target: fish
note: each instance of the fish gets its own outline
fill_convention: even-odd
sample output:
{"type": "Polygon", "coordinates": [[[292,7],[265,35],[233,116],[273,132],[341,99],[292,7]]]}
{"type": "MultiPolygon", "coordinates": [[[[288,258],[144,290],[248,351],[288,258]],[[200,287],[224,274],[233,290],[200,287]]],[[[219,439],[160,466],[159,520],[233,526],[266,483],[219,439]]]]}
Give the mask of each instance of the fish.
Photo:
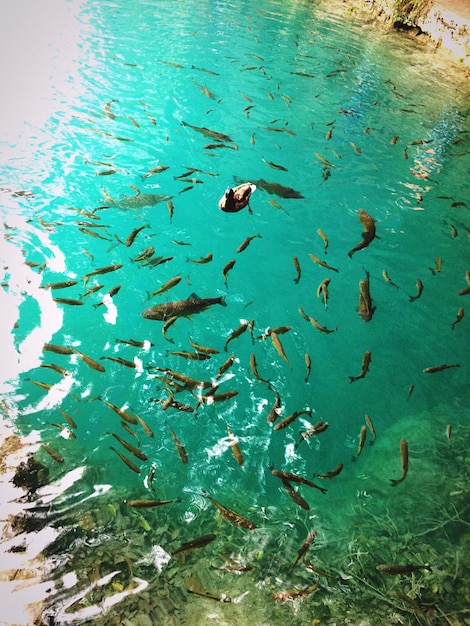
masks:
{"type": "Polygon", "coordinates": [[[464,307],[460,307],[458,310],[456,317],[454,321],[451,326],[452,330],[454,330],[455,325],[460,322],[461,322],[464,316],[464,307]]]}
{"type": "Polygon", "coordinates": [[[217,381],[231,366],[234,363],[235,359],[235,355],[231,354],[225,361],[221,366],[218,371],[215,377],[217,381]]]}
{"type": "Polygon", "coordinates": [[[359,438],[358,449],[356,454],[353,458],[353,460],[356,460],[361,454],[366,440],[367,432],[367,428],[364,424],[361,428],[359,438]]]}
{"type": "Polygon", "coordinates": [[[144,193],[145,194],[140,193],[133,196],[126,196],[118,200],[115,200],[107,196],[108,201],[111,200],[114,205],[122,209],[137,209],[150,206],[153,206],[159,203],[171,200],[174,196],[166,194],[144,193]]]}
{"type": "Polygon", "coordinates": [[[196,343],[189,337],[189,342],[190,344],[197,352],[209,355],[212,355],[220,353],[220,351],[216,349],[211,347],[207,347],[196,343]]]}
{"type": "Polygon", "coordinates": [[[363,356],[361,373],[359,375],[355,376],[349,376],[350,381],[351,383],[359,379],[364,378],[368,371],[371,360],[371,352],[370,350],[366,350],[363,356]]]}
{"type": "Polygon", "coordinates": [[[409,296],[410,303],[412,301],[418,300],[417,299],[421,296],[424,287],[422,281],[418,278],[416,281],[417,290],[417,294],[414,296],[409,296]]]}
{"type": "Polygon", "coordinates": [[[125,340],[123,339],[119,339],[115,338],[116,343],[123,343],[134,347],[143,348],[152,347],[156,344],[154,344],[148,340],[140,341],[132,339],[125,340]]]}
{"type": "Polygon", "coordinates": [[[317,530],[313,529],[308,534],[297,553],[296,557],[293,563],[289,568],[289,572],[293,570],[307,551],[314,541],[317,535],[317,530]]]}
{"type": "Polygon", "coordinates": [[[172,201],[168,199],[167,203],[167,207],[169,214],[170,224],[172,221],[172,220],[174,212],[174,205],[172,201]]]}
{"type": "Polygon", "coordinates": [[[286,479],[281,479],[284,489],[289,495],[293,502],[305,510],[310,510],[310,506],[306,500],[293,488],[289,481],[285,480],[286,479]]]}
{"type": "Polygon", "coordinates": [[[402,482],[406,478],[408,471],[408,443],[404,438],[400,440],[400,451],[402,467],[402,473],[399,479],[391,479],[391,486],[395,486],[402,482]]]}
{"type": "Polygon", "coordinates": [[[150,169],[147,173],[143,175],[143,178],[148,178],[153,175],[161,173],[166,170],[169,169],[169,165],[160,165],[150,169]]]}
{"type": "Polygon", "coordinates": [[[107,406],[111,409],[122,419],[128,423],[135,425],[138,425],[138,420],[132,415],[126,411],[111,403],[102,397],[98,395],[96,399],[100,400],[107,406]]]}
{"type": "Polygon", "coordinates": [[[43,443],[41,443],[41,447],[50,455],[53,460],[60,464],[64,463],[64,458],[56,451],[47,444],[43,443]]]}
{"type": "Polygon", "coordinates": [[[198,259],[192,259],[188,257],[187,256],[187,261],[190,262],[197,264],[205,264],[210,262],[214,259],[212,253],[208,253],[205,257],[202,257],[198,259]]]}
{"type": "Polygon", "coordinates": [[[331,279],[329,277],[325,279],[318,285],[316,293],[317,297],[322,301],[324,305],[326,310],[328,309],[328,305],[329,289],[328,291],[329,284],[331,279]]]}
{"type": "Polygon", "coordinates": [[[155,250],[154,246],[149,246],[140,252],[135,258],[131,259],[132,262],[140,262],[145,261],[149,259],[154,255],[155,251],[155,250]]]}
{"type": "Polygon", "coordinates": [[[274,430],[282,430],[288,426],[300,416],[304,414],[311,416],[313,412],[309,409],[304,409],[306,410],[301,410],[295,411],[283,419],[274,426],[274,430]]]}
{"type": "Polygon", "coordinates": [[[86,285],[90,277],[102,274],[104,274],[116,271],[122,267],[122,264],[113,264],[111,265],[99,268],[90,272],[89,272],[83,276],[84,284],[86,285]]]}
{"type": "Polygon", "coordinates": [[[161,506],[165,506],[174,503],[179,503],[182,501],[179,497],[175,499],[163,500],[143,500],[145,499],[137,500],[133,500],[127,501],[128,507],[135,508],[155,508],[161,506]]]}
{"type": "Polygon", "coordinates": [[[98,232],[87,228],[81,227],[77,229],[84,234],[97,238],[108,241],[112,240],[111,239],[102,235],[98,232]]]}
{"type": "Polygon", "coordinates": [[[396,135],[391,139],[390,143],[391,145],[395,145],[399,139],[400,137],[400,135],[396,135]]]}
{"type": "Polygon", "coordinates": [[[259,380],[263,382],[269,383],[269,380],[261,377],[257,369],[257,367],[256,358],[254,353],[251,353],[249,358],[250,366],[255,377],[259,380]]]}
{"type": "Polygon", "coordinates": [[[269,388],[275,395],[275,400],[273,406],[270,411],[267,417],[268,423],[273,423],[279,416],[282,411],[281,405],[281,401],[279,393],[269,384],[269,388]]]}
{"type": "Polygon", "coordinates": [[[381,564],[376,566],[376,568],[379,572],[391,575],[408,575],[416,571],[423,570],[432,571],[432,569],[429,565],[425,564],[381,564]]]}
{"type": "Polygon", "coordinates": [[[153,292],[147,292],[148,294],[149,299],[158,295],[160,295],[171,289],[173,287],[177,285],[182,279],[182,275],[177,275],[170,279],[161,286],[160,288],[153,292]]]}
{"type": "Polygon", "coordinates": [[[337,329],[338,328],[330,329],[322,325],[311,316],[310,317],[309,315],[308,320],[315,328],[321,332],[328,334],[336,331],[337,329]]]}
{"type": "Polygon", "coordinates": [[[216,507],[221,514],[223,518],[230,522],[235,526],[250,530],[255,530],[257,527],[252,521],[236,512],[226,507],[220,503],[205,491],[201,494],[205,497],[216,507]]]}
{"type": "Polygon", "coordinates": [[[233,268],[236,262],[236,259],[232,259],[226,263],[222,270],[222,273],[226,287],[228,288],[227,279],[228,272],[233,268]]]}
{"type": "Polygon", "coordinates": [[[226,340],[224,346],[224,350],[228,352],[228,344],[233,340],[239,337],[246,331],[249,326],[249,321],[247,320],[243,320],[239,326],[233,331],[230,334],[226,340]]]}
{"type": "Polygon", "coordinates": [[[446,369],[457,367],[460,367],[460,364],[456,363],[457,364],[445,364],[428,367],[423,370],[424,373],[436,373],[442,371],[446,369]]]}
{"type": "Polygon", "coordinates": [[[408,393],[407,400],[409,400],[414,390],[414,385],[413,383],[411,384],[410,385],[408,393]]]}
{"type": "Polygon", "coordinates": [[[301,276],[301,269],[299,261],[297,256],[293,256],[292,260],[296,271],[296,278],[293,279],[294,283],[298,284],[300,280],[301,276]]]}
{"type": "Polygon", "coordinates": [[[134,229],[127,237],[125,241],[125,245],[126,247],[130,247],[132,245],[136,238],[139,233],[140,232],[144,229],[149,227],[149,225],[147,224],[140,227],[134,229]]]}
{"type": "Polygon", "coordinates": [[[220,199],[218,205],[221,210],[225,212],[237,212],[248,206],[248,210],[251,214],[253,212],[249,203],[252,193],[257,189],[257,185],[250,182],[240,184],[233,188],[227,188],[224,194],[220,199]]]}
{"type": "Polygon", "coordinates": [[[337,467],[329,472],[323,474],[319,473],[314,474],[314,477],[316,477],[324,479],[330,479],[335,477],[339,475],[343,468],[343,463],[340,463],[337,467]]]}
{"type": "Polygon", "coordinates": [[[238,445],[238,438],[234,437],[229,425],[227,423],[227,428],[229,440],[229,445],[231,446],[234,458],[240,466],[244,466],[244,459],[240,449],[238,445]]]}
{"type": "Polygon", "coordinates": [[[195,352],[185,351],[169,351],[167,354],[184,358],[188,360],[201,361],[207,360],[211,358],[211,356],[207,354],[195,352]]]}
{"type": "Polygon", "coordinates": [[[365,414],[365,420],[373,438],[370,444],[372,446],[376,439],[376,432],[372,421],[369,415],[365,414]]]}
{"type": "Polygon", "coordinates": [[[76,436],[74,432],[70,430],[70,429],[62,424],[56,423],[51,422],[51,425],[57,428],[61,431],[61,436],[67,439],[76,439],[76,436]]]}
{"type": "Polygon", "coordinates": [[[324,243],[324,251],[325,255],[327,253],[327,249],[329,245],[329,241],[328,238],[322,230],[320,227],[318,230],[317,228],[317,234],[320,236],[324,243]]]}
{"type": "Polygon", "coordinates": [[[263,341],[268,337],[274,332],[278,335],[284,334],[292,330],[291,326],[284,325],[272,329],[270,328],[263,332],[263,334],[256,337],[254,338],[258,339],[262,339],[263,341]]]}
{"type": "Polygon", "coordinates": [[[225,296],[209,298],[201,298],[193,293],[185,300],[176,301],[155,305],[146,309],[141,313],[142,317],[152,320],[166,321],[174,317],[188,317],[206,310],[211,306],[215,304],[219,304],[226,307],[225,296]]]}
{"type": "Polygon", "coordinates": [[[143,461],[147,461],[148,459],[147,455],[138,448],[129,443],[118,435],[114,433],[110,433],[126,450],[132,454],[137,458],[143,461]]]}
{"type": "Polygon", "coordinates": [[[84,302],[80,300],[69,298],[57,297],[53,297],[53,301],[60,304],[65,304],[75,306],[79,306],[84,304],[84,302]]]}
{"type": "Polygon", "coordinates": [[[49,283],[44,285],[40,285],[40,289],[58,290],[66,288],[73,286],[77,284],[77,280],[66,280],[68,281],[64,281],[49,283]]]}
{"type": "Polygon", "coordinates": [[[171,556],[175,556],[181,553],[185,552],[205,546],[212,542],[216,539],[217,535],[213,533],[210,533],[184,543],[171,553],[170,552],[171,556]]]}
{"type": "Polygon", "coordinates": [[[133,471],[138,474],[140,474],[140,468],[134,463],[124,455],[117,450],[112,446],[109,446],[109,449],[115,452],[127,466],[127,467],[133,471]]]}
{"type": "Polygon", "coordinates": [[[294,189],[275,182],[269,182],[263,179],[258,180],[253,180],[252,183],[258,188],[262,189],[268,193],[274,195],[284,198],[289,199],[301,199],[305,197],[298,191],[294,189]]]}
{"type": "Polygon", "coordinates": [[[188,127],[195,131],[200,133],[207,137],[214,139],[219,142],[234,143],[230,136],[224,133],[212,130],[205,127],[200,127],[192,125],[182,120],[181,125],[187,127],[188,127]]]}
{"type": "Polygon", "coordinates": [[[447,424],[446,429],[446,437],[449,441],[451,440],[452,432],[452,426],[451,424],[447,424]]]}
{"type": "Polygon", "coordinates": [[[257,234],[259,235],[255,235],[249,236],[240,244],[236,250],[236,253],[240,253],[246,249],[253,239],[257,238],[261,238],[261,235],[257,234]]]}
{"type": "Polygon", "coordinates": [[[442,269],[442,258],[441,256],[437,256],[435,260],[435,267],[433,268],[429,268],[433,275],[437,274],[435,273],[440,273],[442,269]]]}
{"type": "Polygon", "coordinates": [[[326,489],[317,485],[311,481],[297,474],[288,471],[272,469],[271,471],[274,476],[278,478],[282,481],[293,482],[297,484],[302,484],[318,490],[324,494],[328,493],[326,489]]]}
{"type": "Polygon", "coordinates": [[[172,438],[174,442],[182,463],[187,465],[188,461],[188,457],[184,446],[171,428],[168,424],[166,424],[172,438]]]}
{"type": "Polygon", "coordinates": [[[362,240],[354,247],[348,252],[348,256],[352,259],[353,254],[358,251],[368,247],[373,240],[376,236],[376,229],[375,224],[376,220],[369,215],[365,210],[359,208],[358,212],[359,218],[364,228],[364,232],[362,234],[362,240]]]}
{"type": "Polygon", "coordinates": [[[323,422],[321,419],[312,426],[305,431],[300,433],[300,440],[295,444],[294,449],[297,449],[302,441],[304,441],[315,435],[317,435],[326,430],[329,426],[329,422],[323,422]]]}
{"type": "Polygon", "coordinates": [[[73,353],[79,356],[90,368],[100,372],[105,372],[105,368],[99,363],[87,355],[81,352],[74,348],[73,353]]]}
{"type": "Polygon", "coordinates": [[[308,255],[312,261],[325,268],[332,271],[339,272],[338,268],[333,267],[320,259],[318,257],[311,253],[308,254],[308,255]]]}
{"type": "Polygon", "coordinates": [[[289,170],[285,167],[279,164],[269,161],[264,158],[262,158],[262,161],[269,166],[275,169],[283,171],[287,171],[289,170]]]}
{"type": "Polygon", "coordinates": [[[288,359],[285,353],[284,348],[280,340],[278,335],[275,331],[271,331],[270,334],[273,345],[278,353],[286,362],[287,363],[289,363],[288,359]]]}
{"type": "Polygon", "coordinates": [[[307,353],[306,352],[304,356],[306,368],[306,376],[304,380],[307,383],[309,379],[311,372],[311,368],[312,364],[310,355],[307,353]]]}
{"type": "Polygon", "coordinates": [[[385,268],[382,272],[382,275],[385,281],[389,284],[397,288],[398,290],[399,286],[397,284],[392,281],[386,269],[385,268]]]}
{"type": "Polygon", "coordinates": [[[56,364],[49,364],[43,363],[39,366],[47,369],[51,369],[63,376],[70,376],[71,374],[69,371],[62,367],[56,364]]]}
{"type": "Polygon", "coordinates": [[[71,416],[67,413],[61,408],[59,406],[59,410],[66,420],[71,427],[76,429],[77,428],[77,424],[76,423],[71,416]]]}
{"type": "Polygon", "coordinates": [[[109,360],[117,363],[126,367],[132,368],[136,368],[137,366],[136,362],[125,359],[119,357],[103,356],[99,359],[105,360],[109,360]]]}
{"type": "Polygon", "coordinates": [[[372,300],[370,294],[370,275],[368,271],[366,271],[366,278],[359,281],[359,302],[357,310],[359,315],[365,322],[369,322],[372,318],[374,311],[375,313],[376,307],[372,305],[372,300]]]}

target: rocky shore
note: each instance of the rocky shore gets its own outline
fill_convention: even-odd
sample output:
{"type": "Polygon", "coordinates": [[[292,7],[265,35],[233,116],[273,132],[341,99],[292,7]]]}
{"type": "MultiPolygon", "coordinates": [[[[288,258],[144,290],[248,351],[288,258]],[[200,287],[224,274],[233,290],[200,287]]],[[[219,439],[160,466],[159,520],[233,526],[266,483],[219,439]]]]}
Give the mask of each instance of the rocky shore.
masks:
{"type": "Polygon", "coordinates": [[[411,36],[418,36],[427,39],[431,45],[442,49],[453,61],[462,66],[467,76],[470,76],[470,3],[464,0],[346,0],[353,10],[358,9],[367,11],[392,28],[408,32],[411,36]]]}

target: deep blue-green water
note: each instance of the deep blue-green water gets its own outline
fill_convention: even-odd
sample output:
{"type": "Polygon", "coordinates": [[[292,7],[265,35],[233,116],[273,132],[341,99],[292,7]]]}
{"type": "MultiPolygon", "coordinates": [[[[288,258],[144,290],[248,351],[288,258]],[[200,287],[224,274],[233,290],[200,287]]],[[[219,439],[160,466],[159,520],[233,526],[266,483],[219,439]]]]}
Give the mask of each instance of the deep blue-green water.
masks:
{"type": "MultiPolygon", "coordinates": [[[[468,319],[459,312],[467,298],[470,238],[470,138],[468,86],[454,66],[419,40],[376,28],[323,3],[266,0],[262,2],[51,2],[49,18],[40,7],[2,8],[8,23],[23,22],[21,41],[6,31],[3,45],[15,55],[2,55],[1,187],[2,333],[1,389],[4,424],[31,441],[37,460],[49,469],[49,484],[35,491],[9,548],[28,545],[31,531],[49,530],[39,595],[34,623],[223,624],[400,623],[432,623],[442,611],[448,616],[459,613],[469,570],[460,552],[468,538],[468,374],[470,361],[468,319]],[[176,321],[162,334],[164,323],[140,315],[149,306],[191,297],[225,297],[225,303],[176,321]],[[226,189],[249,180],[257,185],[248,207],[234,214],[217,208],[226,189]],[[304,508],[290,498],[272,468],[312,479],[328,493],[292,483],[308,504],[304,508]],[[432,564],[434,571],[390,578],[376,572],[378,563],[432,564]],[[257,525],[251,532],[220,518],[203,491],[257,525]],[[302,563],[288,569],[311,529],[318,533],[306,558],[332,577],[308,571],[302,563]],[[278,590],[304,589],[318,580],[320,589],[304,600],[281,604],[270,596],[278,590]],[[358,315],[359,282],[369,275],[372,306],[368,322],[358,315]],[[218,536],[209,546],[169,558],[182,543],[213,531],[218,536]],[[362,239],[361,209],[374,220],[377,236],[364,248],[347,255],[362,239]],[[174,372],[212,384],[212,395],[201,397],[206,390],[181,388],[174,372]],[[221,603],[186,592],[194,577],[208,594],[230,596],[238,601],[221,603]],[[219,351],[200,362],[171,352],[196,352],[189,341],[219,351]],[[154,436],[140,422],[124,428],[120,417],[103,400],[142,418],[154,436]],[[409,471],[394,489],[389,481],[401,476],[400,440],[408,442],[409,471]],[[126,503],[139,499],[177,501],[155,509],[135,509],[126,503]],[[246,572],[224,571],[222,555],[252,568],[246,572]],[[300,443],[300,434],[320,420],[328,429],[300,443]],[[288,326],[278,336],[286,358],[279,354],[267,330],[288,326]],[[244,463],[236,462],[227,425],[238,442],[244,463]],[[312,478],[343,463],[343,470],[333,479],[312,478]],[[274,425],[267,421],[277,392],[281,405],[274,425]],[[278,431],[275,424],[297,411],[308,411],[278,431]],[[188,463],[181,462],[170,428],[184,445],[188,463]],[[139,448],[146,461],[125,449],[115,435],[139,448]],[[329,277],[328,303],[323,303],[318,285],[329,277]],[[72,355],[44,349],[44,344],[74,348],[72,355]],[[322,332],[302,317],[299,308],[331,332],[322,332]],[[179,282],[161,294],[148,297],[175,276],[179,282]],[[172,395],[193,412],[163,404],[172,395]],[[369,369],[358,380],[366,350],[372,355],[369,369]],[[232,354],[234,363],[217,379],[220,368],[232,354]],[[365,425],[367,438],[357,457],[361,430],[365,425]],[[46,444],[64,460],[58,463],[40,443],[46,444]],[[229,341],[232,331],[249,322],[244,332],[229,341]],[[422,370],[439,365],[452,365],[433,374],[422,370]],[[65,281],[75,283],[62,289],[47,287],[65,281]],[[142,226],[131,246],[126,237],[142,226]],[[226,391],[238,394],[213,402],[226,391]]],[[[1,623],[19,623],[16,615],[1,623]]]]}

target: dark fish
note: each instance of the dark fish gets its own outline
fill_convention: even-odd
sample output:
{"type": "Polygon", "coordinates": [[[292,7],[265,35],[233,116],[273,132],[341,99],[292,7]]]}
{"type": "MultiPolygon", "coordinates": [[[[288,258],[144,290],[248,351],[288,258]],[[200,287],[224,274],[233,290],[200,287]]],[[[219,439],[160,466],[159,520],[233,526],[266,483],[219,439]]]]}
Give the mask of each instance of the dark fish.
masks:
{"type": "Polygon", "coordinates": [[[314,474],[314,476],[319,478],[326,479],[330,479],[337,476],[342,471],[343,467],[343,463],[340,463],[336,468],[329,472],[321,474],[319,473],[314,474]]]}
{"type": "Polygon", "coordinates": [[[305,382],[308,382],[311,372],[311,368],[312,364],[310,355],[307,353],[305,353],[304,358],[305,358],[306,372],[305,382]]]}
{"type": "Polygon", "coordinates": [[[301,269],[299,261],[297,256],[293,256],[293,261],[294,267],[296,271],[296,278],[292,280],[297,284],[299,283],[301,276],[301,269]]]}
{"type": "Polygon", "coordinates": [[[283,166],[267,160],[264,158],[262,158],[263,162],[274,169],[280,170],[283,171],[288,171],[288,169],[287,168],[283,166]]]}
{"type": "Polygon", "coordinates": [[[225,296],[210,298],[200,298],[195,294],[191,294],[189,298],[185,300],[170,302],[153,306],[144,310],[141,315],[146,319],[164,321],[171,319],[169,318],[187,317],[201,312],[207,309],[214,304],[219,304],[226,307],[225,296]]]}
{"type": "Polygon", "coordinates": [[[305,510],[310,510],[310,507],[308,503],[292,486],[289,481],[285,480],[286,479],[281,479],[281,481],[285,490],[293,502],[305,510]]]}
{"type": "Polygon", "coordinates": [[[50,351],[59,354],[67,355],[74,354],[75,350],[74,348],[66,346],[61,346],[53,344],[47,343],[45,343],[42,349],[45,351],[50,351]]]}
{"type": "Polygon", "coordinates": [[[451,327],[453,331],[455,326],[459,321],[460,323],[464,316],[464,307],[460,307],[458,310],[456,318],[452,324],[451,327]]]}
{"type": "Polygon", "coordinates": [[[370,441],[370,445],[374,445],[373,444],[376,439],[376,432],[372,421],[369,415],[365,414],[365,420],[373,438],[371,442],[370,441]]]}
{"type": "Polygon", "coordinates": [[[356,460],[361,454],[366,440],[367,433],[367,429],[365,425],[364,424],[361,428],[359,438],[358,449],[356,455],[352,460],[356,460]]]}
{"type": "Polygon", "coordinates": [[[399,288],[391,279],[388,274],[387,270],[384,269],[382,272],[383,277],[385,281],[391,285],[396,287],[397,289],[399,288]]]}
{"type": "Polygon", "coordinates": [[[210,355],[202,353],[186,351],[169,351],[168,354],[179,357],[184,358],[188,360],[201,361],[207,360],[211,358],[210,355]]]}
{"type": "Polygon", "coordinates": [[[214,506],[218,509],[221,514],[223,518],[227,520],[236,526],[250,530],[256,529],[256,525],[252,521],[230,509],[226,507],[220,503],[207,493],[203,490],[202,495],[210,500],[214,506]]]}
{"type": "Polygon", "coordinates": [[[219,354],[219,350],[199,344],[195,343],[190,336],[189,341],[190,344],[197,352],[209,355],[219,354]]]}
{"type": "Polygon", "coordinates": [[[414,390],[414,385],[413,383],[411,384],[410,385],[408,393],[407,400],[409,400],[414,390]]]}
{"type": "Polygon", "coordinates": [[[424,287],[422,281],[418,278],[416,281],[417,290],[417,294],[414,296],[409,296],[409,300],[411,301],[414,301],[418,299],[421,295],[424,287]]]}
{"type": "Polygon", "coordinates": [[[77,428],[77,424],[76,423],[70,415],[66,413],[63,409],[59,407],[59,410],[69,424],[72,428],[77,428]]]}
{"type": "Polygon", "coordinates": [[[126,247],[130,247],[134,241],[137,236],[139,232],[148,227],[148,225],[143,225],[143,226],[136,228],[128,235],[126,239],[125,244],[126,247]]]}
{"type": "Polygon", "coordinates": [[[178,548],[172,552],[171,551],[171,556],[175,556],[178,554],[198,548],[203,547],[207,545],[216,539],[217,535],[213,533],[207,534],[197,538],[184,543],[178,548]]]}
{"type": "Polygon", "coordinates": [[[370,275],[368,271],[366,271],[366,278],[359,281],[359,302],[357,310],[359,315],[365,322],[369,322],[372,318],[374,311],[375,313],[376,307],[372,305],[372,300],[370,294],[370,275]]]}
{"type": "Polygon", "coordinates": [[[86,285],[90,277],[111,272],[116,271],[122,267],[122,264],[111,264],[113,265],[106,266],[92,271],[84,275],[83,278],[85,285],[86,285]]]}
{"type": "Polygon", "coordinates": [[[256,238],[261,238],[261,235],[257,235],[249,236],[240,244],[236,250],[237,254],[245,250],[253,239],[256,238]]]}
{"type": "Polygon", "coordinates": [[[376,220],[371,217],[365,210],[359,208],[358,212],[359,218],[364,228],[364,232],[362,234],[362,240],[353,248],[348,252],[348,256],[351,258],[354,253],[367,247],[373,240],[376,236],[376,229],[375,224],[376,220]]]}
{"type": "Polygon", "coordinates": [[[281,401],[279,393],[275,389],[269,385],[269,387],[275,395],[275,400],[274,404],[269,413],[267,419],[268,423],[274,423],[279,416],[282,411],[281,405],[281,401]]]}
{"type": "Polygon", "coordinates": [[[321,332],[328,334],[336,331],[337,329],[338,328],[330,329],[322,325],[311,316],[310,317],[309,315],[308,320],[315,328],[321,332]]]}
{"type": "Polygon", "coordinates": [[[66,280],[68,281],[63,281],[59,282],[49,283],[45,285],[41,285],[40,288],[44,289],[57,290],[66,288],[77,284],[77,280],[66,280]]]}
{"type": "Polygon", "coordinates": [[[76,434],[67,427],[62,424],[56,423],[51,422],[51,425],[61,430],[61,436],[62,436],[67,439],[76,439],[76,434]]]}
{"type": "Polygon", "coordinates": [[[402,466],[402,473],[400,479],[391,479],[391,486],[395,486],[402,482],[406,478],[408,470],[408,442],[404,439],[400,439],[400,450],[402,466]]]}
{"type": "Polygon", "coordinates": [[[460,364],[443,364],[441,365],[433,366],[425,368],[423,371],[425,373],[436,373],[442,371],[446,369],[457,367],[460,367],[460,364]]]}
{"type": "Polygon", "coordinates": [[[103,360],[109,360],[130,368],[136,368],[137,364],[133,361],[127,360],[120,357],[101,356],[103,357],[99,357],[103,360]]]}
{"type": "Polygon", "coordinates": [[[79,356],[90,368],[100,372],[105,372],[105,368],[99,363],[87,355],[82,353],[74,348],[73,352],[79,356]]]}
{"type": "Polygon", "coordinates": [[[127,502],[127,505],[132,508],[155,508],[161,506],[165,506],[172,503],[177,503],[181,502],[181,498],[166,500],[132,500],[127,502]]]}
{"type": "Polygon", "coordinates": [[[327,489],[324,488],[317,485],[311,481],[297,474],[288,471],[278,470],[273,469],[271,473],[282,481],[293,482],[297,484],[302,484],[318,490],[325,494],[327,493],[327,489]]]}
{"type": "Polygon", "coordinates": [[[84,303],[83,301],[75,299],[70,298],[54,297],[53,296],[53,301],[60,304],[65,304],[75,306],[83,305],[84,303]]]}
{"type": "Polygon", "coordinates": [[[226,352],[228,348],[228,344],[233,340],[239,337],[246,331],[249,326],[249,321],[247,320],[243,320],[241,324],[233,331],[230,334],[226,340],[224,345],[224,349],[226,352]]]}
{"type": "Polygon", "coordinates": [[[117,450],[112,446],[108,447],[116,453],[127,466],[128,467],[133,471],[138,474],[140,474],[140,468],[124,455],[117,450]]]}
{"type": "Polygon", "coordinates": [[[317,530],[311,530],[302,544],[293,563],[289,569],[289,571],[292,571],[307,551],[314,541],[317,535],[317,530]]]}
{"type": "Polygon", "coordinates": [[[230,261],[226,263],[222,270],[222,273],[226,287],[228,287],[227,280],[227,276],[230,270],[234,267],[235,263],[235,259],[231,259],[230,261]]]}
{"type": "Polygon", "coordinates": [[[182,463],[187,465],[188,461],[188,457],[184,446],[171,428],[168,424],[166,424],[169,431],[174,442],[182,463]]]}
{"type": "Polygon", "coordinates": [[[391,575],[408,575],[418,570],[422,570],[433,571],[429,565],[421,564],[417,565],[413,564],[407,564],[403,565],[399,564],[381,564],[376,566],[376,568],[379,572],[391,575]]]}
{"type": "Polygon", "coordinates": [[[318,258],[318,257],[311,253],[308,254],[310,255],[308,255],[312,261],[325,268],[336,272],[340,271],[338,269],[331,266],[325,262],[318,258]]]}
{"type": "Polygon", "coordinates": [[[143,341],[139,341],[131,339],[127,340],[117,339],[116,337],[116,343],[123,343],[127,345],[134,346],[132,347],[145,348],[148,344],[149,348],[154,346],[154,344],[147,340],[143,341]]]}
{"type": "Polygon", "coordinates": [[[328,277],[321,282],[318,287],[317,290],[316,294],[318,298],[322,301],[324,305],[326,310],[328,309],[329,285],[331,279],[328,277]]]}
{"type": "Polygon", "coordinates": [[[137,458],[143,461],[147,461],[148,459],[147,455],[137,448],[123,439],[118,435],[114,433],[110,433],[126,450],[132,454],[137,458]]]}
{"type": "Polygon", "coordinates": [[[317,435],[326,430],[329,426],[329,422],[324,422],[321,420],[317,422],[312,426],[305,431],[301,432],[300,436],[300,440],[295,444],[294,448],[298,448],[301,442],[306,440],[313,436],[317,435]]]}
{"type": "Polygon", "coordinates": [[[208,253],[206,256],[198,259],[192,259],[187,257],[187,261],[190,262],[198,264],[204,264],[208,263],[212,261],[213,257],[212,253],[208,253]]]}
{"type": "Polygon", "coordinates": [[[312,415],[312,411],[309,409],[305,409],[307,410],[302,410],[296,411],[291,414],[283,419],[274,426],[274,430],[279,430],[283,429],[287,427],[301,415],[306,414],[310,416],[312,415]]]}
{"type": "Polygon", "coordinates": [[[258,372],[257,367],[256,358],[253,352],[250,355],[250,365],[253,373],[255,377],[259,380],[263,382],[269,383],[269,380],[262,378],[258,372]]]}
{"type": "Polygon", "coordinates": [[[221,210],[225,212],[238,212],[247,206],[250,213],[252,212],[249,202],[251,195],[256,189],[256,185],[250,182],[245,182],[233,188],[228,188],[220,199],[218,205],[221,210]]]}
{"type": "Polygon", "coordinates": [[[183,275],[179,275],[172,278],[162,285],[160,288],[153,292],[148,292],[149,298],[154,297],[163,293],[167,291],[178,284],[181,280],[183,275]]]}
{"type": "Polygon", "coordinates": [[[317,228],[317,234],[320,236],[324,243],[324,252],[326,255],[329,242],[329,241],[327,237],[320,227],[318,230],[317,228]]]}
{"type": "Polygon", "coordinates": [[[58,463],[64,463],[64,458],[57,452],[48,445],[44,443],[41,443],[41,447],[50,455],[52,459],[58,463]]]}
{"type": "Polygon", "coordinates": [[[350,380],[351,383],[359,379],[364,378],[368,371],[371,360],[371,352],[370,350],[366,350],[363,356],[361,373],[359,375],[355,376],[349,376],[350,380]]]}
{"type": "Polygon", "coordinates": [[[181,123],[184,127],[188,127],[206,136],[221,142],[234,143],[230,137],[226,134],[208,129],[209,128],[195,126],[183,121],[181,123]]]}
{"type": "Polygon", "coordinates": [[[244,466],[244,459],[240,449],[238,445],[238,438],[235,437],[232,432],[229,425],[227,423],[227,428],[229,440],[233,455],[235,459],[240,466],[244,466]]]}
{"type": "Polygon", "coordinates": [[[257,187],[266,191],[267,193],[276,195],[283,198],[296,199],[301,199],[305,197],[298,191],[290,187],[287,187],[278,183],[272,182],[268,182],[262,178],[258,180],[254,180],[253,183],[257,187]]]}
{"type": "Polygon", "coordinates": [[[138,420],[132,415],[126,411],[111,403],[100,396],[95,398],[100,400],[107,406],[111,409],[122,419],[128,423],[135,425],[138,425],[138,420]]]}

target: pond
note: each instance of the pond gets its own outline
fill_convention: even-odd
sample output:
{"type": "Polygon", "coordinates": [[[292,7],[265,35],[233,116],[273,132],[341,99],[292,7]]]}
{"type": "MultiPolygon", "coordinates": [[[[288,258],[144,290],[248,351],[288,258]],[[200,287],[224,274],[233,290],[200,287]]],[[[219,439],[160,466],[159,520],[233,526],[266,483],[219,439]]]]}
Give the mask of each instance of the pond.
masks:
{"type": "Polygon", "coordinates": [[[463,309],[470,290],[470,147],[469,88],[455,67],[421,40],[375,27],[338,3],[284,0],[242,1],[138,1],[131,3],[53,0],[47,20],[42,7],[7,7],[3,24],[22,23],[21,33],[6,33],[2,45],[16,53],[14,66],[1,54],[6,99],[1,124],[2,322],[1,386],[3,481],[2,589],[14,599],[3,618],[5,624],[270,624],[423,624],[460,622],[467,611],[469,524],[469,325],[463,309]],[[226,191],[233,188],[242,201],[232,205],[226,191]]]}

